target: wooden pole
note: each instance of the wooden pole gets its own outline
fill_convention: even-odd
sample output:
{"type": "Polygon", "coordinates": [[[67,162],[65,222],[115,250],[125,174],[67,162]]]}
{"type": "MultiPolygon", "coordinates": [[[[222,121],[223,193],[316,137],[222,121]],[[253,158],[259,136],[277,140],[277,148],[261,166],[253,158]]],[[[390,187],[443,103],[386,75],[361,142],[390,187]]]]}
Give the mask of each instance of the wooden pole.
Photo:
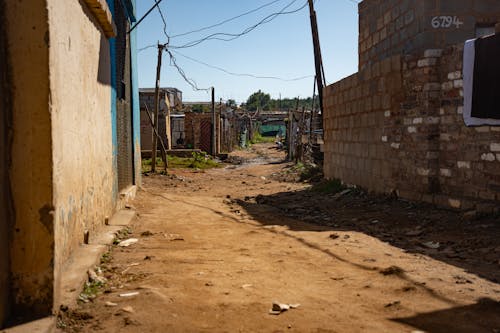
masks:
{"type": "Polygon", "coordinates": [[[321,113],[323,114],[323,91],[325,80],[324,76],[320,44],[319,37],[316,14],[314,7],[313,0],[308,0],[309,5],[311,26],[313,43],[315,63],[315,68],[317,85],[318,89],[319,103],[321,113]]]}
{"type": "Polygon", "coordinates": [[[165,171],[167,171],[168,166],[167,151],[162,140],[157,131],[154,125],[153,119],[149,111],[147,104],[145,103],[146,112],[150,121],[153,131],[155,137],[157,137],[160,141],[161,146],[162,158],[164,162],[165,167],[165,171]]]}
{"type": "Polygon", "coordinates": [[[215,103],[215,94],[214,87],[212,87],[211,90],[211,100],[212,124],[211,149],[211,153],[214,157],[216,154],[216,122],[215,103]]]}
{"type": "MultiPolygon", "coordinates": [[[[158,44],[158,54],[157,67],[155,88],[154,113],[154,128],[157,134],[159,130],[158,124],[159,126],[159,91],[162,55],[165,45],[161,44],[158,44]]],[[[152,173],[156,172],[156,161],[158,142],[158,137],[154,134],[152,142],[152,173]]],[[[161,142],[161,137],[160,140],[161,142]]]]}
{"type": "Polygon", "coordinates": [[[222,130],[221,127],[221,119],[223,107],[222,104],[223,101],[221,97],[220,99],[219,112],[217,117],[217,154],[220,154],[221,152],[222,130]]]}
{"type": "Polygon", "coordinates": [[[315,107],[315,103],[316,85],[316,81],[314,81],[313,93],[312,97],[312,101],[310,117],[309,124],[309,144],[312,144],[312,140],[313,134],[312,135],[313,129],[314,113],[315,107]]]}
{"type": "Polygon", "coordinates": [[[171,150],[172,148],[172,140],[171,121],[171,111],[170,96],[167,96],[166,99],[167,112],[166,117],[166,129],[167,145],[166,149],[171,150]]]}

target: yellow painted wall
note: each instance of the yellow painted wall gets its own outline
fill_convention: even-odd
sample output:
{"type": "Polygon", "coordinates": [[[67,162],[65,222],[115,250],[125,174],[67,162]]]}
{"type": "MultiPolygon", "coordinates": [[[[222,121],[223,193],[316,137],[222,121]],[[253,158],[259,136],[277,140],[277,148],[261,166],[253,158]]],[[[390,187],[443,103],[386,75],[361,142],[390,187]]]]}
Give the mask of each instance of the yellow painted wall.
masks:
{"type": "Polygon", "coordinates": [[[7,59],[7,44],[4,24],[5,20],[4,16],[5,10],[3,2],[0,5],[0,328],[3,327],[8,315],[10,287],[9,286],[10,263],[9,256],[9,227],[11,222],[9,186],[8,175],[8,162],[10,158],[9,151],[8,126],[12,114],[10,106],[10,86],[7,59]]]}
{"type": "Polygon", "coordinates": [[[10,252],[11,256],[12,292],[14,308],[28,317],[46,315],[52,311],[54,250],[53,231],[52,170],[51,114],[48,106],[50,101],[48,57],[49,51],[48,17],[45,1],[37,0],[5,1],[6,32],[8,39],[8,48],[12,77],[13,138],[12,153],[11,179],[13,202],[15,213],[15,225],[13,226],[10,252]]]}
{"type": "Polygon", "coordinates": [[[83,242],[85,229],[90,231],[90,236],[95,235],[97,229],[104,224],[104,218],[113,214],[113,184],[111,106],[110,67],[109,42],[101,32],[92,15],[80,1],[56,0],[47,0],[48,8],[51,45],[49,49],[50,76],[53,154],[53,173],[55,233],[56,294],[54,299],[57,304],[61,268],[73,250],[83,242]]]}

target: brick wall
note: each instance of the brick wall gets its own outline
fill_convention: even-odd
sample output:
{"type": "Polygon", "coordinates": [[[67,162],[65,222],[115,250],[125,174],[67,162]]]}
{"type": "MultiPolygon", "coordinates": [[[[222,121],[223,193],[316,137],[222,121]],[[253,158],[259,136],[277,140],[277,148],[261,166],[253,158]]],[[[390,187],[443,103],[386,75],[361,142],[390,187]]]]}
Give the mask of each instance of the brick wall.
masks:
{"type": "Polygon", "coordinates": [[[201,143],[201,125],[202,121],[206,121],[211,123],[212,119],[212,113],[202,113],[186,112],[185,115],[184,126],[185,138],[185,142],[188,147],[195,149],[201,149],[202,144],[201,143]]]}
{"type": "Polygon", "coordinates": [[[345,79],[327,87],[325,91],[324,138],[325,177],[330,178],[338,178],[347,183],[361,186],[375,191],[386,192],[391,190],[392,168],[387,156],[390,149],[383,137],[387,114],[397,112],[401,101],[400,92],[402,87],[401,68],[401,56],[394,56],[366,67],[361,71],[345,79]]]}
{"type": "Polygon", "coordinates": [[[495,22],[500,22],[500,8],[497,0],[364,0],[359,6],[359,66],[361,70],[366,64],[376,62],[393,55],[400,54],[411,54],[428,49],[437,48],[462,42],[475,36],[477,26],[494,26],[495,22]]]}
{"type": "Polygon", "coordinates": [[[476,209],[480,211],[491,212],[500,209],[500,127],[487,126],[471,128],[465,126],[463,121],[462,58],[463,48],[461,44],[444,50],[433,49],[402,57],[396,56],[366,66],[362,71],[326,88],[325,93],[325,177],[338,178],[346,183],[358,185],[372,191],[388,193],[394,191],[404,198],[432,203],[443,206],[466,210],[476,209]]]}

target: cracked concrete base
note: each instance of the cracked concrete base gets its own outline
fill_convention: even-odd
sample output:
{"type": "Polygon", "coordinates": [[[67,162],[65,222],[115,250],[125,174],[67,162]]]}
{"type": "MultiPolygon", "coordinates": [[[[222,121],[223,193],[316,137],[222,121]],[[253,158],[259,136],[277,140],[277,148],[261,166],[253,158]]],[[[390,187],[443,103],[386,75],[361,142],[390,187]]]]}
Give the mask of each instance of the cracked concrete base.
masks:
{"type": "Polygon", "coordinates": [[[101,256],[108,250],[114,239],[116,232],[125,227],[136,217],[136,211],[129,209],[124,209],[117,212],[110,220],[108,224],[102,228],[100,233],[93,238],[90,243],[81,245],[72,255],[68,261],[62,273],[60,296],[59,304],[71,307],[75,306],[79,295],[82,289],[84,283],[87,279],[87,270],[99,264],[101,256]]]}

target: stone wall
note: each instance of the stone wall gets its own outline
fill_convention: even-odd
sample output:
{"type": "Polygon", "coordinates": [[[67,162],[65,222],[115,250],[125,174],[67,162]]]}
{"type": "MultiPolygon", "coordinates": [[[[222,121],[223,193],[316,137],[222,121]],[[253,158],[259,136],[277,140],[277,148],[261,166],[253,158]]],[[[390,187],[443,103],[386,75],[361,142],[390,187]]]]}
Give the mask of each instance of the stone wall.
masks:
{"type": "Polygon", "coordinates": [[[377,62],[358,73],[326,88],[325,93],[325,174],[327,178],[337,178],[346,183],[360,186],[373,191],[385,193],[396,192],[399,196],[412,200],[423,201],[457,209],[491,212],[498,210],[500,199],[500,127],[487,126],[471,128],[464,125],[463,119],[462,58],[463,48],[461,44],[444,50],[433,49],[405,57],[396,56],[377,62]]]}
{"type": "Polygon", "coordinates": [[[375,62],[396,54],[407,54],[458,43],[475,37],[477,27],[494,27],[495,22],[500,22],[500,8],[497,0],[364,0],[359,6],[359,63],[360,69],[368,63],[375,62]]]}

